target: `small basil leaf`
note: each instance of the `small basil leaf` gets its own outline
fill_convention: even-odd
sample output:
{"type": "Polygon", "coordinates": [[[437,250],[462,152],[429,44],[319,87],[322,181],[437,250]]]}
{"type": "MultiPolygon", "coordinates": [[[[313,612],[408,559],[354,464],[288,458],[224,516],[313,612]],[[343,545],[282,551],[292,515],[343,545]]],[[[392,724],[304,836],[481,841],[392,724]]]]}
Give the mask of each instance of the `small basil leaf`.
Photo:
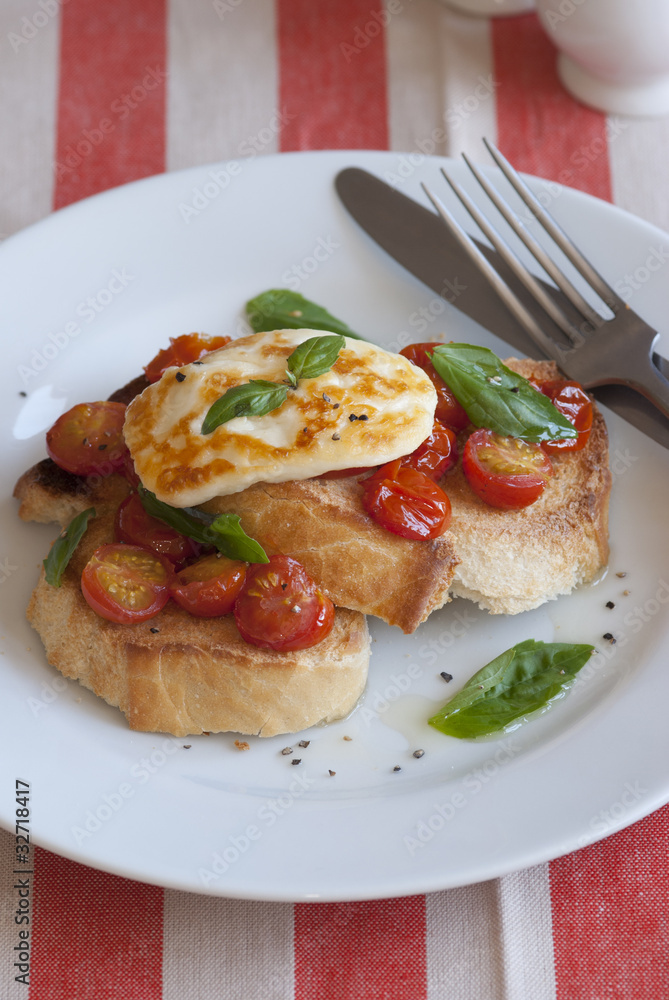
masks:
{"type": "Polygon", "coordinates": [[[322,307],[308,300],[298,293],[285,289],[272,289],[260,294],[246,303],[247,318],[255,333],[283,329],[312,329],[323,330],[361,340],[365,339],[351,329],[347,324],[333,316],[322,307]]]}
{"type": "Polygon", "coordinates": [[[142,504],[147,512],[200,544],[214,547],[229,558],[242,560],[248,562],[267,563],[269,559],[260,544],[245,533],[241,526],[239,516],[234,514],[211,515],[195,508],[175,508],[157,499],[153,493],[140,486],[139,493],[142,504]]]}
{"type": "Polygon", "coordinates": [[[501,654],[475,674],[460,691],[434,716],[428,720],[430,724],[445,734],[460,738],[472,739],[504,731],[513,723],[548,704],[562,692],[588,660],[594,650],[593,646],[585,644],[549,643],[532,640],[526,640],[501,654]]]}
{"type": "Polygon", "coordinates": [[[507,368],[493,352],[486,348],[464,344],[445,344],[436,347],[430,357],[436,371],[448,386],[475,426],[487,428],[501,435],[512,436],[533,442],[574,438],[579,434],[572,423],[559,412],[547,396],[532,387],[528,380],[507,368]]]}
{"type": "Polygon", "coordinates": [[[315,378],[325,373],[331,369],[345,343],[345,338],[340,335],[326,335],[308,339],[298,346],[287,359],[288,368],[296,378],[315,378]]]}
{"type": "Polygon", "coordinates": [[[45,573],[46,583],[60,588],[63,574],[74,552],[87,529],[90,518],[96,516],[95,508],[91,507],[75,516],[67,528],[54,542],[47,557],[43,562],[45,573]]]}
{"type": "Polygon", "coordinates": [[[276,383],[262,380],[252,380],[247,383],[233,387],[225,392],[208,410],[201,429],[201,434],[209,434],[219,426],[236,417],[245,416],[262,416],[281,406],[287,397],[287,387],[276,383]]]}
{"type": "Polygon", "coordinates": [[[286,375],[289,382],[292,387],[296,388],[298,383],[297,379],[294,373],[290,369],[286,369],[286,375]]]}

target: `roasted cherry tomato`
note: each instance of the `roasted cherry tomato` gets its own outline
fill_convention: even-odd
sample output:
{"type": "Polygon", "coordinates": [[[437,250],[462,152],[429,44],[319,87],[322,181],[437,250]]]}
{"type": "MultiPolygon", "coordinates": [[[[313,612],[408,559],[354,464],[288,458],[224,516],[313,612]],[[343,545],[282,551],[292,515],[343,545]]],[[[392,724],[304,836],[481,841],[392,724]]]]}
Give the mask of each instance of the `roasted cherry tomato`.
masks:
{"type": "Polygon", "coordinates": [[[170,588],[171,597],[183,608],[197,617],[218,617],[232,612],[235,601],[242,587],[246,572],[245,562],[231,560],[219,554],[210,554],[178,572],[170,588]]]}
{"type": "Polygon", "coordinates": [[[122,468],[128,451],[122,435],[126,407],[121,403],[105,401],[77,404],[61,416],[46,434],[47,452],[54,462],[67,471],[80,475],[107,475],[122,468]]]}
{"type": "Polygon", "coordinates": [[[204,355],[226,345],[232,338],[225,336],[212,337],[203,334],[191,333],[174,338],[170,338],[170,346],[160,351],[144,369],[147,378],[151,383],[159,380],[166,369],[175,366],[180,367],[198,360],[204,355]]]}
{"type": "Polygon", "coordinates": [[[557,440],[543,443],[544,450],[550,453],[579,450],[585,447],[589,438],[593,419],[593,412],[591,400],[578,382],[559,379],[545,381],[538,384],[538,388],[542,393],[550,398],[554,406],[575,426],[579,433],[577,438],[557,440]]]}
{"type": "Polygon", "coordinates": [[[177,531],[162,521],[147,513],[138,494],[134,492],[122,502],[117,511],[115,523],[115,532],[116,540],[134,545],[145,546],[165,557],[173,564],[179,564],[191,557],[200,553],[201,549],[195,541],[177,531]]]}
{"type": "Polygon", "coordinates": [[[234,613],[238,630],[244,640],[259,647],[282,651],[303,649],[315,645],[328,635],[334,623],[334,607],[331,601],[319,591],[301,563],[287,555],[273,555],[268,564],[253,564],[248,568],[243,586],[235,604],[234,613]]]}
{"type": "Polygon", "coordinates": [[[457,431],[462,430],[469,426],[470,421],[466,413],[446,384],[436,371],[431,361],[428,357],[428,353],[432,353],[435,347],[442,346],[437,342],[430,342],[409,345],[400,351],[400,354],[425,371],[430,378],[437,392],[438,399],[435,414],[436,419],[444,425],[457,431]]]}
{"type": "Polygon", "coordinates": [[[517,438],[501,436],[487,429],[479,429],[469,436],[463,452],[463,471],[471,487],[480,498],[493,507],[510,510],[518,510],[536,502],[553,472],[550,460],[538,444],[529,443],[517,438]]]}
{"type": "Polygon", "coordinates": [[[362,503],[368,514],[384,528],[403,537],[413,539],[428,539],[438,537],[450,523],[451,505],[447,496],[429,476],[408,466],[402,466],[402,460],[398,459],[383,466],[362,483],[363,491],[362,503]]]}
{"type": "Polygon", "coordinates": [[[140,479],[135,469],[134,462],[130,453],[127,449],[121,470],[131,488],[136,489],[140,483],[140,479]]]}
{"type": "Polygon", "coordinates": [[[97,614],[110,621],[121,624],[130,624],[144,621],[154,616],[162,609],[169,598],[169,587],[172,575],[170,564],[156,553],[140,546],[113,543],[101,546],[96,550],[84,569],[81,580],[81,587],[84,598],[97,614]]]}
{"type": "Polygon", "coordinates": [[[457,462],[457,439],[454,431],[435,420],[432,431],[428,438],[411,454],[402,458],[402,466],[413,468],[425,474],[436,482],[457,462]]]}

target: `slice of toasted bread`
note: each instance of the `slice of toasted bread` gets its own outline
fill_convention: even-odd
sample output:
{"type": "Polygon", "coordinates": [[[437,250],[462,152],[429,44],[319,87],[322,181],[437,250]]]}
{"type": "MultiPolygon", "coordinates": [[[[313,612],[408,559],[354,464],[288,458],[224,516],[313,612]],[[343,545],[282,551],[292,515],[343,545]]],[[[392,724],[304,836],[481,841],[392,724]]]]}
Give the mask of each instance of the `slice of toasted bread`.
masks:
{"type": "Polygon", "coordinates": [[[49,662],[69,678],[75,679],[124,713],[132,730],[170,733],[178,737],[202,733],[228,731],[266,736],[292,732],[348,715],[364,690],[370,653],[370,642],[364,615],[338,607],[332,632],[318,646],[295,652],[275,652],[250,645],[240,638],[232,615],[211,619],[196,618],[171,602],[155,617],[138,625],[118,625],[100,618],[83,599],[79,582],[83,568],[97,546],[113,540],[114,503],[103,503],[76,551],[58,589],[46,583],[43,571],[28,608],[28,619],[41,636],[49,662]]]}

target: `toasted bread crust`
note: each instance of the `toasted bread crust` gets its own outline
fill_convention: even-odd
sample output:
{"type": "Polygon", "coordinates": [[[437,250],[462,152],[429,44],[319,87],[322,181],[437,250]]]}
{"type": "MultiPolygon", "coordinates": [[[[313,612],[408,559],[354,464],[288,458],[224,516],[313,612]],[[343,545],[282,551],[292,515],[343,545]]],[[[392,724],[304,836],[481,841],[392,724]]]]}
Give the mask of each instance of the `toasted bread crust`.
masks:
{"type": "MultiPolygon", "coordinates": [[[[553,476],[539,500],[521,511],[503,511],[492,508],[474,494],[459,467],[448,474],[442,484],[451,499],[453,517],[450,528],[460,560],[451,589],[453,596],[467,597],[492,613],[514,614],[531,609],[570,591],[577,585],[591,581],[608,560],[608,505],[611,483],[608,461],[608,437],[603,417],[595,405],[592,431],[586,447],[580,451],[552,454],[553,476]]],[[[509,359],[506,364],[525,377],[541,380],[559,378],[556,363],[509,359]]]]}
{"type": "Polygon", "coordinates": [[[365,687],[370,650],[369,637],[364,615],[337,608],[332,633],[316,646],[302,651],[280,653],[251,646],[240,638],[232,615],[211,619],[195,618],[171,602],[156,617],[137,625],[118,625],[101,619],[85,602],[79,584],[81,572],[94,549],[113,538],[113,513],[110,509],[92,521],[58,588],[46,584],[43,571],[27,611],[28,619],[41,636],[49,662],[69,678],[76,680],[125,714],[132,730],[170,733],[178,737],[202,733],[229,731],[267,736],[296,731],[349,714],[365,687]]]}

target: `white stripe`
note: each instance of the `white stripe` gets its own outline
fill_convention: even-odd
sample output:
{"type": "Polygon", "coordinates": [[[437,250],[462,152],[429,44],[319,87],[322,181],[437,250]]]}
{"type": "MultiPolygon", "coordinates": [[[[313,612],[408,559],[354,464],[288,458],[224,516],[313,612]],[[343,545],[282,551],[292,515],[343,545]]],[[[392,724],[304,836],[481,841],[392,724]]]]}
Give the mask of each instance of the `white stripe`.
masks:
{"type": "Polygon", "coordinates": [[[667,192],[667,150],[669,146],[669,118],[643,121],[611,117],[608,122],[609,154],[612,180],[613,198],[615,204],[669,231],[669,198],[667,192]]]}
{"type": "MultiPolygon", "coordinates": [[[[25,984],[15,982],[15,976],[21,974],[19,970],[13,968],[13,962],[18,961],[14,948],[20,944],[19,931],[26,929],[26,925],[18,926],[15,922],[15,912],[19,901],[18,890],[14,889],[15,879],[22,877],[13,875],[14,869],[18,867],[15,863],[15,843],[14,836],[0,829],[0,1000],[27,1000],[28,992],[25,984]]],[[[28,929],[32,938],[32,925],[28,929]]],[[[31,877],[31,885],[34,886],[34,881],[31,877]]]]}
{"type": "Polygon", "coordinates": [[[387,13],[387,39],[390,140],[392,149],[453,156],[466,152],[479,160],[486,158],[481,136],[496,142],[495,90],[489,20],[482,18],[471,18],[441,7],[432,0],[414,0],[397,14],[387,13]]]}
{"type": "Polygon", "coordinates": [[[24,0],[5,0],[0,6],[0,131],[3,154],[0,160],[0,239],[44,217],[51,211],[53,192],[59,27],[58,4],[53,3],[53,13],[49,13],[37,4],[26,4],[24,0]]]}
{"type": "Polygon", "coordinates": [[[427,1000],[502,1000],[504,982],[500,936],[497,881],[490,881],[466,887],[448,890],[428,895],[426,901],[427,1000]]]}
{"type": "Polygon", "coordinates": [[[190,0],[169,0],[169,64],[167,111],[167,166],[169,170],[254,154],[277,152],[277,123],[278,103],[274,0],[254,0],[253,4],[234,0],[217,0],[195,4],[190,0]]]}
{"type": "Polygon", "coordinates": [[[498,879],[501,935],[504,956],[505,1000],[555,1000],[556,994],[550,889],[548,863],[498,879]]]}
{"type": "Polygon", "coordinates": [[[202,1000],[206,998],[233,997],[237,1000],[292,1000],[294,991],[293,905],[289,904],[234,900],[201,896],[166,889],[164,899],[163,1000],[202,1000]]]}

